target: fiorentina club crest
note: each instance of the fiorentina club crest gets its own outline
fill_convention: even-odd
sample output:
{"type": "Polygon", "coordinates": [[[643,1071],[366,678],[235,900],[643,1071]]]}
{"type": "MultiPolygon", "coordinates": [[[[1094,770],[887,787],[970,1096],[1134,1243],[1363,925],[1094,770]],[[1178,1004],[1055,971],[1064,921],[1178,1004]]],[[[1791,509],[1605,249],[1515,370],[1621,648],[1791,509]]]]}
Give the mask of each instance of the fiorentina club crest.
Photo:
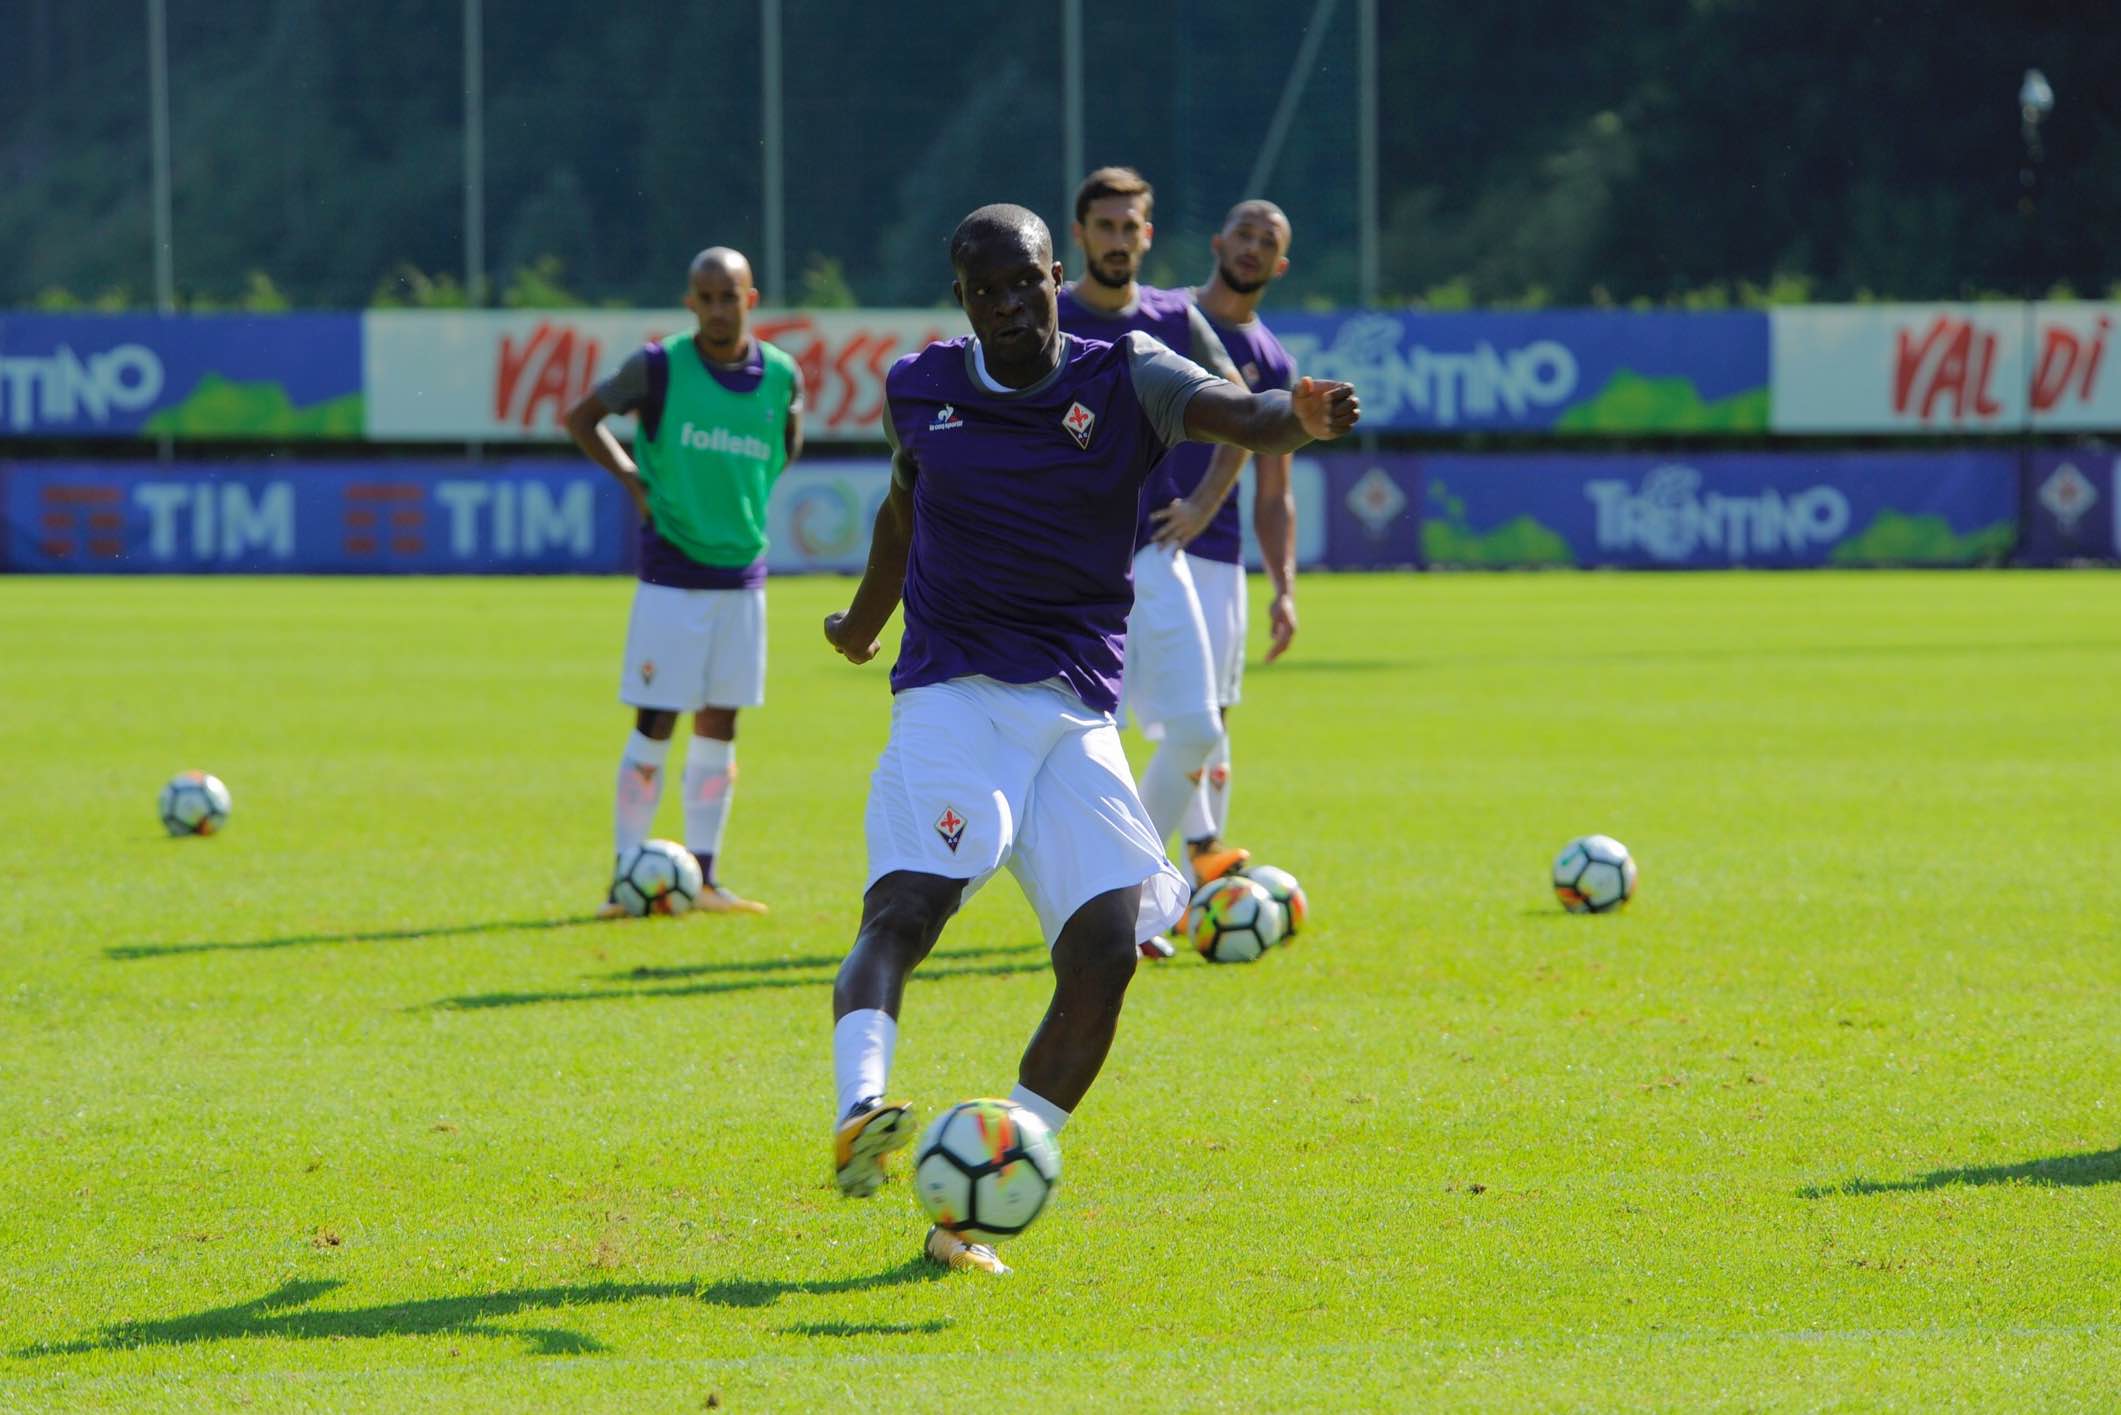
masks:
{"type": "Polygon", "coordinates": [[[1073,403],[1062,419],[1063,425],[1081,448],[1087,450],[1096,415],[1078,401],[1073,403]]]}
{"type": "Polygon", "coordinates": [[[965,819],[951,807],[947,807],[934,823],[935,829],[949,849],[954,853],[958,850],[967,824],[965,819]]]}
{"type": "Polygon", "coordinates": [[[641,662],[639,669],[639,675],[644,685],[652,684],[656,673],[656,667],[652,659],[641,662]]]}

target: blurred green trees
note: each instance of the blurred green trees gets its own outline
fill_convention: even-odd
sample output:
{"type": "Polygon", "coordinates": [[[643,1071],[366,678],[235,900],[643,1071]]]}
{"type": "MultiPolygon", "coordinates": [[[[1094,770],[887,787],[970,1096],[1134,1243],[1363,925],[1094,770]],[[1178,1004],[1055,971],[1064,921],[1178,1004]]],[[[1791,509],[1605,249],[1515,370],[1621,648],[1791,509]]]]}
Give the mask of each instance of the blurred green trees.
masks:
{"type": "MultiPolygon", "coordinates": [[[[1382,268],[1390,297],[1445,308],[1510,305],[1749,305],[1798,299],[1969,298],[2057,287],[2101,296],[2121,281],[2121,111],[2111,101],[2121,30],[2072,7],[1969,5],[1933,0],[1856,7],[1824,0],[1525,0],[1485,7],[1396,0],[1381,5],[1382,268]],[[2057,89],[2038,229],[2020,218],[2015,89],[2026,66],[2043,66],[2057,89]]],[[[426,0],[224,0],[170,8],[175,255],[180,301],[194,308],[674,303],[689,253],[716,241],[756,251],[763,232],[757,8],[651,0],[598,13],[532,1],[485,8],[486,288],[464,288],[461,46],[457,6],[426,0]]],[[[1021,200],[1048,214],[1069,264],[1060,152],[1057,5],[967,8],[925,0],[880,11],[849,0],[786,0],[787,285],[791,301],[927,305],[948,298],[942,244],[957,215],[984,200],[1021,200]]],[[[0,60],[0,307],[138,308],[151,298],[145,45],[138,0],[14,0],[0,60]]],[[[1135,161],[1160,188],[1150,278],[1172,284],[1206,275],[1206,238],[1248,180],[1311,4],[1088,1],[1087,161],[1135,161]]],[[[1354,25],[1342,4],[1267,188],[1296,218],[1295,265],[1275,301],[1317,307],[1355,300],[1354,25]]]]}

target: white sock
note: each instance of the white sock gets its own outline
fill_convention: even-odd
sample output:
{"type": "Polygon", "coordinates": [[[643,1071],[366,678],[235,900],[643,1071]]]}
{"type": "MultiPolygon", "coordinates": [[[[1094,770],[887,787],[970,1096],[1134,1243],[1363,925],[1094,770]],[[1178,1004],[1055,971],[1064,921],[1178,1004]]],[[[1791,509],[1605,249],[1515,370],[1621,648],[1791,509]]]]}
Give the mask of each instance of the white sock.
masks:
{"type": "Polygon", "coordinates": [[[1220,713],[1206,712],[1185,715],[1162,724],[1164,734],[1140,780],[1140,794],[1160,842],[1167,842],[1181,824],[1195,790],[1194,773],[1202,771],[1221,734],[1220,713]]]}
{"type": "Polygon", "coordinates": [[[1020,1083],[1009,1094],[1009,1101],[1029,1111],[1043,1121],[1053,1135],[1058,1136],[1071,1118],[1071,1113],[1060,1108],[1020,1083]]]}
{"type": "Polygon", "coordinates": [[[1188,843],[1218,839],[1227,825],[1230,750],[1228,734],[1226,729],[1218,738],[1215,748],[1210,752],[1200,779],[1190,800],[1181,826],[1182,838],[1188,843]]]}
{"type": "Polygon", "coordinates": [[[683,777],[683,802],[686,845],[708,869],[708,883],[714,883],[713,860],[719,855],[735,778],[734,743],[696,735],[690,737],[683,777]]]}
{"type": "Polygon", "coordinates": [[[615,852],[623,852],[648,838],[660,799],[670,741],[652,739],[637,730],[630,734],[623,752],[617,775],[614,827],[615,852]]]}
{"type": "Polygon", "coordinates": [[[860,1101],[885,1095],[898,1027],[895,1018],[880,1009],[853,1009],[835,1023],[833,1051],[838,1100],[834,1120],[835,1125],[860,1101]]]}

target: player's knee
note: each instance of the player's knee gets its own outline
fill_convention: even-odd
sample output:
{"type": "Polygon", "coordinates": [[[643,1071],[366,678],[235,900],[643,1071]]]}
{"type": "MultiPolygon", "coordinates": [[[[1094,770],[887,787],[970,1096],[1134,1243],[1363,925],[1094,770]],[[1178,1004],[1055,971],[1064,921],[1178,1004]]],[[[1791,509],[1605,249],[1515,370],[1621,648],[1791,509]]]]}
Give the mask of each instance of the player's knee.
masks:
{"type": "Polygon", "coordinates": [[[902,872],[878,880],[865,899],[861,943],[880,947],[916,963],[931,947],[961,898],[963,882],[902,872]]]}
{"type": "Polygon", "coordinates": [[[1077,970],[1079,982],[1085,991],[1100,999],[1108,1006],[1117,1007],[1132,981],[1139,961],[1139,950],[1131,939],[1121,938],[1109,946],[1099,948],[1080,962],[1077,970]]]}
{"type": "Polygon", "coordinates": [[[642,708],[637,710],[636,729],[644,736],[656,741],[667,741],[673,733],[678,715],[675,711],[642,708]]]}
{"type": "Polygon", "coordinates": [[[1139,886],[1106,893],[1086,903],[1067,924],[1054,947],[1053,963],[1060,989],[1115,1008],[1131,982],[1140,958],[1134,933],[1138,915],[1139,886]]]}
{"type": "Polygon", "coordinates": [[[1223,729],[1220,714],[1211,710],[1180,715],[1163,723],[1163,747],[1171,751],[1182,760],[1193,763],[1204,762],[1220,741],[1223,729]]]}

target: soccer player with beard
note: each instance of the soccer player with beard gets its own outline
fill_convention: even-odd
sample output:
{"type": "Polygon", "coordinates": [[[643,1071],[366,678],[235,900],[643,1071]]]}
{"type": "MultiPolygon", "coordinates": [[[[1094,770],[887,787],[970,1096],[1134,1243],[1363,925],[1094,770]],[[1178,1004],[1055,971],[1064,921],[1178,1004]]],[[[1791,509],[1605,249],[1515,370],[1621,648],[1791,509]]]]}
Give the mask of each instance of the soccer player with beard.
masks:
{"type": "MultiPolygon", "coordinates": [[[[1228,474],[1203,445],[1188,443],[1173,450],[1169,464],[1176,490],[1186,500],[1165,525],[1168,535],[1182,543],[1206,626],[1223,729],[1187,810],[1182,829],[1191,856],[1213,858],[1224,852],[1218,836],[1228,823],[1231,764],[1228,715],[1240,697],[1248,616],[1239,506],[1218,479],[1228,474]],[[1217,508],[1206,522],[1193,521],[1194,509],[1212,499],[1217,508]]],[[[1194,292],[1194,299],[1251,391],[1293,388],[1296,376],[1293,358],[1255,313],[1268,285],[1286,272],[1292,231],[1287,216],[1273,202],[1252,198],[1233,207],[1211,245],[1217,266],[1208,283],[1194,292]]],[[[1254,530],[1274,593],[1270,608],[1270,644],[1264,660],[1270,663],[1287,651],[1298,627],[1295,603],[1295,511],[1288,453],[1261,453],[1255,459],[1254,530]]]]}
{"type": "MultiPolygon", "coordinates": [[[[1156,747],[1140,778],[1140,794],[1162,841],[1184,830],[1209,842],[1181,858],[1190,885],[1223,875],[1247,858],[1247,851],[1221,847],[1219,822],[1188,823],[1205,799],[1200,785],[1223,737],[1214,661],[1205,618],[1179,534],[1166,523],[1203,524],[1215,509],[1204,498],[1225,495],[1244,465],[1245,449],[1219,444],[1206,453],[1213,465],[1196,486],[1204,500],[1188,512],[1175,503],[1180,491],[1165,467],[1144,490],[1133,571],[1135,602],[1129,621],[1123,702],[1156,747]]],[[[1076,190],[1074,236],[1084,254],[1086,278],[1061,290],[1060,329],[1075,336],[1112,341],[1128,331],[1142,331],[1236,383],[1242,380],[1189,293],[1139,284],[1139,268],[1153,241],[1153,188],[1134,168],[1106,167],[1090,173],[1076,190]]],[[[1176,951],[1161,935],[1143,944],[1144,957],[1168,958],[1176,951]]]]}
{"type": "MultiPolygon", "coordinates": [[[[1026,208],[997,204],[967,215],[949,243],[955,293],[973,332],[900,359],[887,376],[884,432],[894,448],[892,487],[877,515],[867,568],[847,611],[826,617],[827,642],[855,664],[871,659],[894,608],[906,607],[889,738],[872,777],[866,816],[868,876],[858,937],[834,984],[835,1179],[845,1195],[867,1197],[883,1183],[886,1157],[912,1140],[917,1124],[910,1105],[886,1097],[905,983],[966,897],[1003,867],[1017,877],[1048,938],[1055,985],[1048,1012],[1023,1054],[1012,1099],[1060,1133],[1099,1072],[1111,1045],[1140,944],[1177,920],[1188,895],[1132,784],[1115,721],[1142,487],[1171,446],[1186,440],[1226,442],[1271,455],[1348,432],[1360,414],[1352,387],[1304,380],[1291,392],[1249,393],[1136,332],[1110,343],[1067,336],[1058,329],[1059,267],[1044,223],[1026,208]]],[[[1006,1272],[992,1250],[935,1227],[926,1240],[929,1258],[948,1266],[1006,1272]]]]}

